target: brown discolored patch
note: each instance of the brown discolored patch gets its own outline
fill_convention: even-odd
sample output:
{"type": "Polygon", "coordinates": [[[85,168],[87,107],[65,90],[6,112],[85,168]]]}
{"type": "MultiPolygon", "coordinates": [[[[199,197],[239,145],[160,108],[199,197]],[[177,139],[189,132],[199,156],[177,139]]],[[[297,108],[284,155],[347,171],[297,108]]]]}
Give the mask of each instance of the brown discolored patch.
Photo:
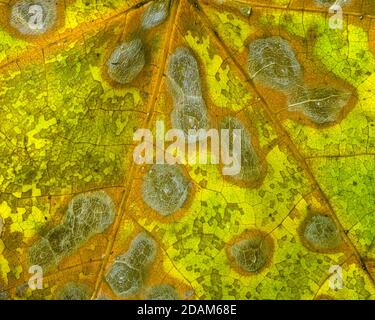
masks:
{"type": "Polygon", "coordinates": [[[297,59],[300,64],[303,71],[303,78],[300,85],[313,88],[316,87],[321,87],[325,88],[329,87],[347,94],[349,98],[344,106],[338,113],[335,121],[331,121],[323,124],[317,123],[300,111],[291,111],[288,107],[290,97],[293,95],[293,88],[289,91],[281,91],[273,90],[258,83],[257,82],[256,86],[260,94],[265,100],[273,113],[276,114],[278,119],[282,122],[287,119],[291,119],[295,121],[314,128],[322,129],[334,126],[341,122],[356,105],[358,101],[357,93],[355,88],[343,80],[336,77],[329,71],[325,67],[318,59],[308,59],[312,56],[306,52],[307,48],[314,46],[312,43],[307,44],[300,40],[291,37],[285,32],[278,30],[276,34],[281,34],[283,38],[289,41],[297,54],[297,59]]]}
{"type": "MultiPolygon", "coordinates": [[[[258,133],[252,124],[252,120],[249,116],[247,110],[242,110],[236,113],[231,111],[225,110],[221,110],[219,118],[219,116],[215,118],[214,127],[220,130],[220,121],[226,117],[233,117],[241,122],[250,138],[253,149],[258,158],[260,169],[259,167],[260,172],[259,176],[253,180],[246,181],[233,177],[229,175],[223,175],[224,179],[232,183],[244,188],[259,188],[262,184],[267,174],[267,166],[266,155],[267,151],[262,149],[259,144],[258,133]]],[[[224,165],[220,162],[219,166],[221,173],[224,165]]]]}
{"type": "Polygon", "coordinates": [[[137,222],[134,229],[132,232],[121,245],[121,248],[115,247],[111,253],[110,260],[105,271],[105,275],[111,267],[116,257],[123,254],[129,250],[132,240],[141,233],[144,233],[156,242],[156,255],[153,261],[143,270],[142,275],[143,282],[138,294],[130,295],[125,298],[117,296],[112,290],[106,281],[103,281],[97,291],[96,296],[100,297],[102,295],[110,297],[112,299],[126,299],[130,300],[137,299],[144,299],[149,288],[161,284],[167,284],[173,286],[178,294],[180,299],[191,299],[195,296],[193,292],[190,296],[182,296],[181,293],[186,292],[184,293],[192,292],[192,285],[186,281],[181,281],[170,275],[167,269],[166,271],[164,261],[170,259],[165,249],[161,245],[162,242],[155,236],[159,233],[153,231],[152,235],[139,224],[137,222]]]}
{"type": "MultiPolygon", "coordinates": [[[[53,277],[53,273],[57,270],[65,270],[82,264],[83,268],[86,264],[90,264],[101,259],[106,249],[109,239],[114,227],[114,221],[104,232],[93,235],[84,241],[81,245],[76,247],[67,255],[62,255],[60,260],[57,265],[53,264],[44,270],[43,269],[44,275],[53,277]]],[[[38,230],[37,234],[31,238],[27,239],[27,250],[24,250],[21,259],[23,270],[27,271],[30,266],[30,262],[29,251],[32,246],[38,243],[41,239],[45,238],[48,232],[61,225],[68,208],[69,202],[78,194],[69,195],[52,197],[52,206],[51,210],[53,214],[53,219],[45,224],[42,228],[38,230]]],[[[104,190],[113,201],[115,208],[115,220],[117,216],[120,201],[124,190],[121,188],[109,188],[104,190]]],[[[26,272],[25,277],[29,274],[26,272]]],[[[90,191],[95,192],[95,190],[90,191]]]]}
{"type": "Polygon", "coordinates": [[[142,218],[146,219],[146,221],[158,221],[166,224],[175,222],[179,220],[186,215],[194,200],[194,196],[199,188],[201,188],[200,184],[195,184],[192,180],[189,175],[189,169],[184,166],[180,166],[183,174],[189,183],[189,189],[187,198],[184,203],[182,207],[173,213],[165,216],[161,214],[155,210],[151,208],[143,201],[141,193],[143,181],[143,177],[148,171],[151,166],[150,165],[140,167],[138,171],[135,173],[134,177],[133,188],[138,192],[133,192],[128,200],[133,206],[137,206],[137,210],[135,210],[130,214],[134,219],[138,220],[142,218]]]}
{"type": "Polygon", "coordinates": [[[22,233],[17,231],[14,232],[10,233],[3,239],[3,241],[5,246],[7,250],[11,251],[15,251],[17,249],[22,247],[23,239],[24,237],[22,233]]]}
{"type": "Polygon", "coordinates": [[[297,231],[303,245],[310,250],[321,253],[334,253],[344,251],[346,247],[344,240],[344,237],[332,215],[327,211],[319,211],[309,208],[307,215],[298,228],[297,231]]]}
{"type": "Polygon", "coordinates": [[[12,13],[12,9],[14,5],[20,2],[20,0],[12,0],[6,4],[0,4],[0,24],[12,35],[16,37],[26,41],[35,42],[39,44],[44,42],[45,43],[50,39],[57,34],[58,30],[65,25],[65,6],[73,1],[71,0],[64,1],[60,0],[54,1],[56,5],[56,19],[51,27],[43,33],[39,34],[27,34],[21,33],[18,29],[11,25],[10,21],[12,13]]]}
{"type": "MultiPolygon", "coordinates": [[[[255,96],[261,97],[262,104],[266,104],[266,109],[277,117],[280,122],[284,122],[288,118],[308,126],[321,129],[337,125],[350,113],[358,102],[357,91],[352,85],[332,74],[314,54],[312,49],[317,38],[316,30],[313,28],[306,30],[306,38],[296,37],[283,28],[276,28],[268,26],[280,22],[272,21],[268,24],[264,22],[265,13],[263,9],[254,7],[251,17],[254,25],[264,26],[268,27],[257,28],[249,37],[244,44],[246,49],[242,52],[235,52],[230,49],[237,67],[242,68],[246,77],[250,83],[250,87],[255,90],[255,96]],[[279,36],[289,42],[301,67],[303,75],[300,81],[300,86],[315,87],[331,87],[351,95],[348,101],[338,114],[335,121],[319,124],[313,121],[301,112],[293,112],[288,110],[288,98],[293,91],[293,87],[287,90],[278,90],[267,87],[256,81],[249,76],[248,60],[249,44],[256,40],[264,38],[274,37],[279,36]]],[[[287,23],[289,15],[286,13],[279,18],[287,23]]],[[[274,17],[271,15],[267,18],[272,20],[274,17]]]]}
{"type": "Polygon", "coordinates": [[[274,242],[271,236],[263,231],[254,229],[250,230],[246,230],[241,234],[233,238],[230,242],[226,244],[226,249],[227,257],[233,269],[237,272],[243,275],[248,276],[252,274],[261,272],[272,264],[272,260],[274,251],[274,242]],[[254,271],[247,271],[244,267],[239,265],[238,261],[233,253],[233,247],[237,245],[250,240],[254,241],[251,246],[253,250],[248,251],[249,255],[244,258],[249,259],[254,263],[253,267],[254,271]],[[260,257],[259,252],[259,248],[262,250],[264,256],[258,264],[256,260],[260,257]],[[263,246],[263,250],[261,247],[259,246],[263,246]],[[258,254],[254,253],[258,251],[258,254]]]}
{"type": "Polygon", "coordinates": [[[147,7],[142,7],[137,10],[130,10],[120,17],[111,20],[111,27],[113,30],[113,35],[109,42],[101,64],[101,76],[113,87],[119,89],[131,86],[132,87],[143,88],[154,83],[152,78],[159,72],[155,72],[159,66],[159,62],[153,60],[155,55],[154,52],[160,49],[166,36],[164,30],[155,34],[155,30],[160,30],[161,25],[146,31],[141,26],[142,17],[146,8],[147,7]],[[141,41],[144,55],[145,63],[143,68],[131,82],[124,84],[117,82],[109,75],[107,63],[116,48],[123,43],[132,41],[133,40],[137,40],[141,41]]]}

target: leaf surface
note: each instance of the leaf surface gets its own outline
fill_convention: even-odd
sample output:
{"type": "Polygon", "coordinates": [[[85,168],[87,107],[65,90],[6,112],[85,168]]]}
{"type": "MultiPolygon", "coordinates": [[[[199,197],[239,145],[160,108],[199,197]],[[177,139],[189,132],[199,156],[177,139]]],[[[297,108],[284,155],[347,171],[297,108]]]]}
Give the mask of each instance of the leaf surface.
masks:
{"type": "Polygon", "coordinates": [[[127,252],[138,234],[145,233],[156,242],[156,258],[144,272],[140,291],[125,298],[145,298],[150,288],[156,285],[172,285],[180,299],[373,299],[375,294],[374,199],[375,110],[374,3],[353,0],[344,9],[344,29],[330,29],[328,9],[312,1],[237,1],[173,0],[166,20],[147,30],[141,28],[143,15],[154,3],[147,1],[98,1],[94,4],[71,0],[59,7],[56,26],[39,37],[22,35],[9,24],[11,2],[0,4],[0,13],[4,13],[0,28],[0,151],[0,295],[12,299],[56,299],[64,287],[73,283],[83,285],[89,299],[118,299],[105,277],[118,257],[127,252]],[[255,183],[246,186],[224,177],[218,165],[185,164],[183,168],[191,186],[188,199],[176,213],[163,217],[142,200],[142,181],[150,166],[136,165],[133,160],[133,133],[141,127],[155,131],[157,121],[163,120],[169,130],[174,103],[167,77],[168,59],[178,47],[188,48],[198,63],[202,93],[212,126],[218,128],[221,119],[229,115],[241,120],[252,138],[253,147],[262,163],[261,176],[255,183]],[[290,94],[267,87],[248,71],[249,44],[254,40],[278,35],[288,41],[303,71],[300,85],[333,87],[350,96],[335,120],[327,124],[318,124],[303,113],[288,109],[290,94]],[[116,212],[113,223],[103,232],[89,237],[43,275],[43,289],[32,291],[29,286],[29,249],[63,221],[73,198],[77,195],[103,190],[112,198],[116,212]],[[146,64],[132,82],[120,84],[111,79],[106,68],[108,60],[118,44],[136,38],[142,39],[146,64]],[[270,239],[267,263],[258,272],[244,272],[231,255],[232,244],[252,236],[255,231],[270,239]],[[306,225],[314,213],[324,214],[332,219],[341,240],[340,245],[332,250],[318,249],[306,240],[306,225]],[[344,286],[339,290],[331,290],[331,266],[341,266],[344,286]]]}

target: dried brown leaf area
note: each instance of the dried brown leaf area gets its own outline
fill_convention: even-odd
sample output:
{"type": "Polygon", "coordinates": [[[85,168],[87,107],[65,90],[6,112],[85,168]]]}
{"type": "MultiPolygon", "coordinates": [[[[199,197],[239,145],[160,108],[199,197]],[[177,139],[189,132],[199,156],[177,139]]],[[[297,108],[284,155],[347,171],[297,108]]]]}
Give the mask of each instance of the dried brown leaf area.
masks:
{"type": "Polygon", "coordinates": [[[0,299],[369,299],[375,298],[374,244],[375,154],[374,108],[375,68],[375,4],[372,0],[342,2],[342,28],[331,27],[330,1],[275,0],[271,1],[182,0],[126,1],[115,0],[90,2],[68,1],[11,0],[0,3],[0,151],[0,299]],[[159,121],[164,121],[166,129],[177,128],[186,133],[190,128],[242,129],[242,169],[236,176],[223,176],[220,164],[138,165],[133,161],[133,133],[140,128],[147,128],[154,132],[159,121]],[[40,289],[31,286],[40,279],[40,289]]]}

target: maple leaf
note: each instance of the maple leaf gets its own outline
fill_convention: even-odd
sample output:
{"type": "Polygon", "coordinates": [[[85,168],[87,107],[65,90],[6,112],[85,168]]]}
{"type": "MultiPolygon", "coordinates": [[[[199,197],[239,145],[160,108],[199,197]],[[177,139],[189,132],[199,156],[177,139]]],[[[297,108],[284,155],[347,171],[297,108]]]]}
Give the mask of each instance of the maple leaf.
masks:
{"type": "Polygon", "coordinates": [[[374,29],[371,24],[375,8],[371,1],[352,1],[343,5],[342,29],[332,28],[327,1],[169,0],[140,1],[120,0],[85,2],[80,0],[58,1],[16,0],[0,4],[0,142],[2,157],[0,166],[0,297],[7,299],[373,299],[375,294],[374,165],[374,90],[375,86],[374,29]],[[167,167],[135,164],[133,135],[139,127],[154,131],[161,120],[170,128],[221,128],[242,130],[242,170],[233,177],[224,176],[218,164],[190,164],[167,167]],[[34,291],[29,285],[32,265],[42,267],[42,287],[34,291]],[[332,278],[338,274],[343,285],[333,290],[332,278]]]}

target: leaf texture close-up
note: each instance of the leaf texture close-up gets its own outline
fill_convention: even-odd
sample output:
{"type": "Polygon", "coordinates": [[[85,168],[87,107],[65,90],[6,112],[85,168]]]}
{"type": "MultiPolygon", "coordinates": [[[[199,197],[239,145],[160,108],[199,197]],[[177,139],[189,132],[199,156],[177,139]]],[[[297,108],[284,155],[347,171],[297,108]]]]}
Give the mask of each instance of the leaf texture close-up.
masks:
{"type": "MultiPolygon", "coordinates": [[[[375,299],[375,0],[332,1],[320,0],[42,0],[2,0],[0,4],[0,300],[58,299],[67,300],[105,299],[254,300],[263,299],[290,300],[338,299],[357,300],[375,299]],[[159,163],[138,163],[136,153],[140,149],[139,128],[151,134],[148,146],[174,128],[186,139],[186,150],[200,142],[199,137],[189,135],[189,129],[226,130],[233,139],[235,129],[241,130],[241,143],[227,143],[232,155],[239,146],[241,169],[234,174],[226,174],[221,158],[203,163],[187,157],[175,164],[159,163]]],[[[160,150],[154,146],[151,156],[157,158],[160,150]]]]}

